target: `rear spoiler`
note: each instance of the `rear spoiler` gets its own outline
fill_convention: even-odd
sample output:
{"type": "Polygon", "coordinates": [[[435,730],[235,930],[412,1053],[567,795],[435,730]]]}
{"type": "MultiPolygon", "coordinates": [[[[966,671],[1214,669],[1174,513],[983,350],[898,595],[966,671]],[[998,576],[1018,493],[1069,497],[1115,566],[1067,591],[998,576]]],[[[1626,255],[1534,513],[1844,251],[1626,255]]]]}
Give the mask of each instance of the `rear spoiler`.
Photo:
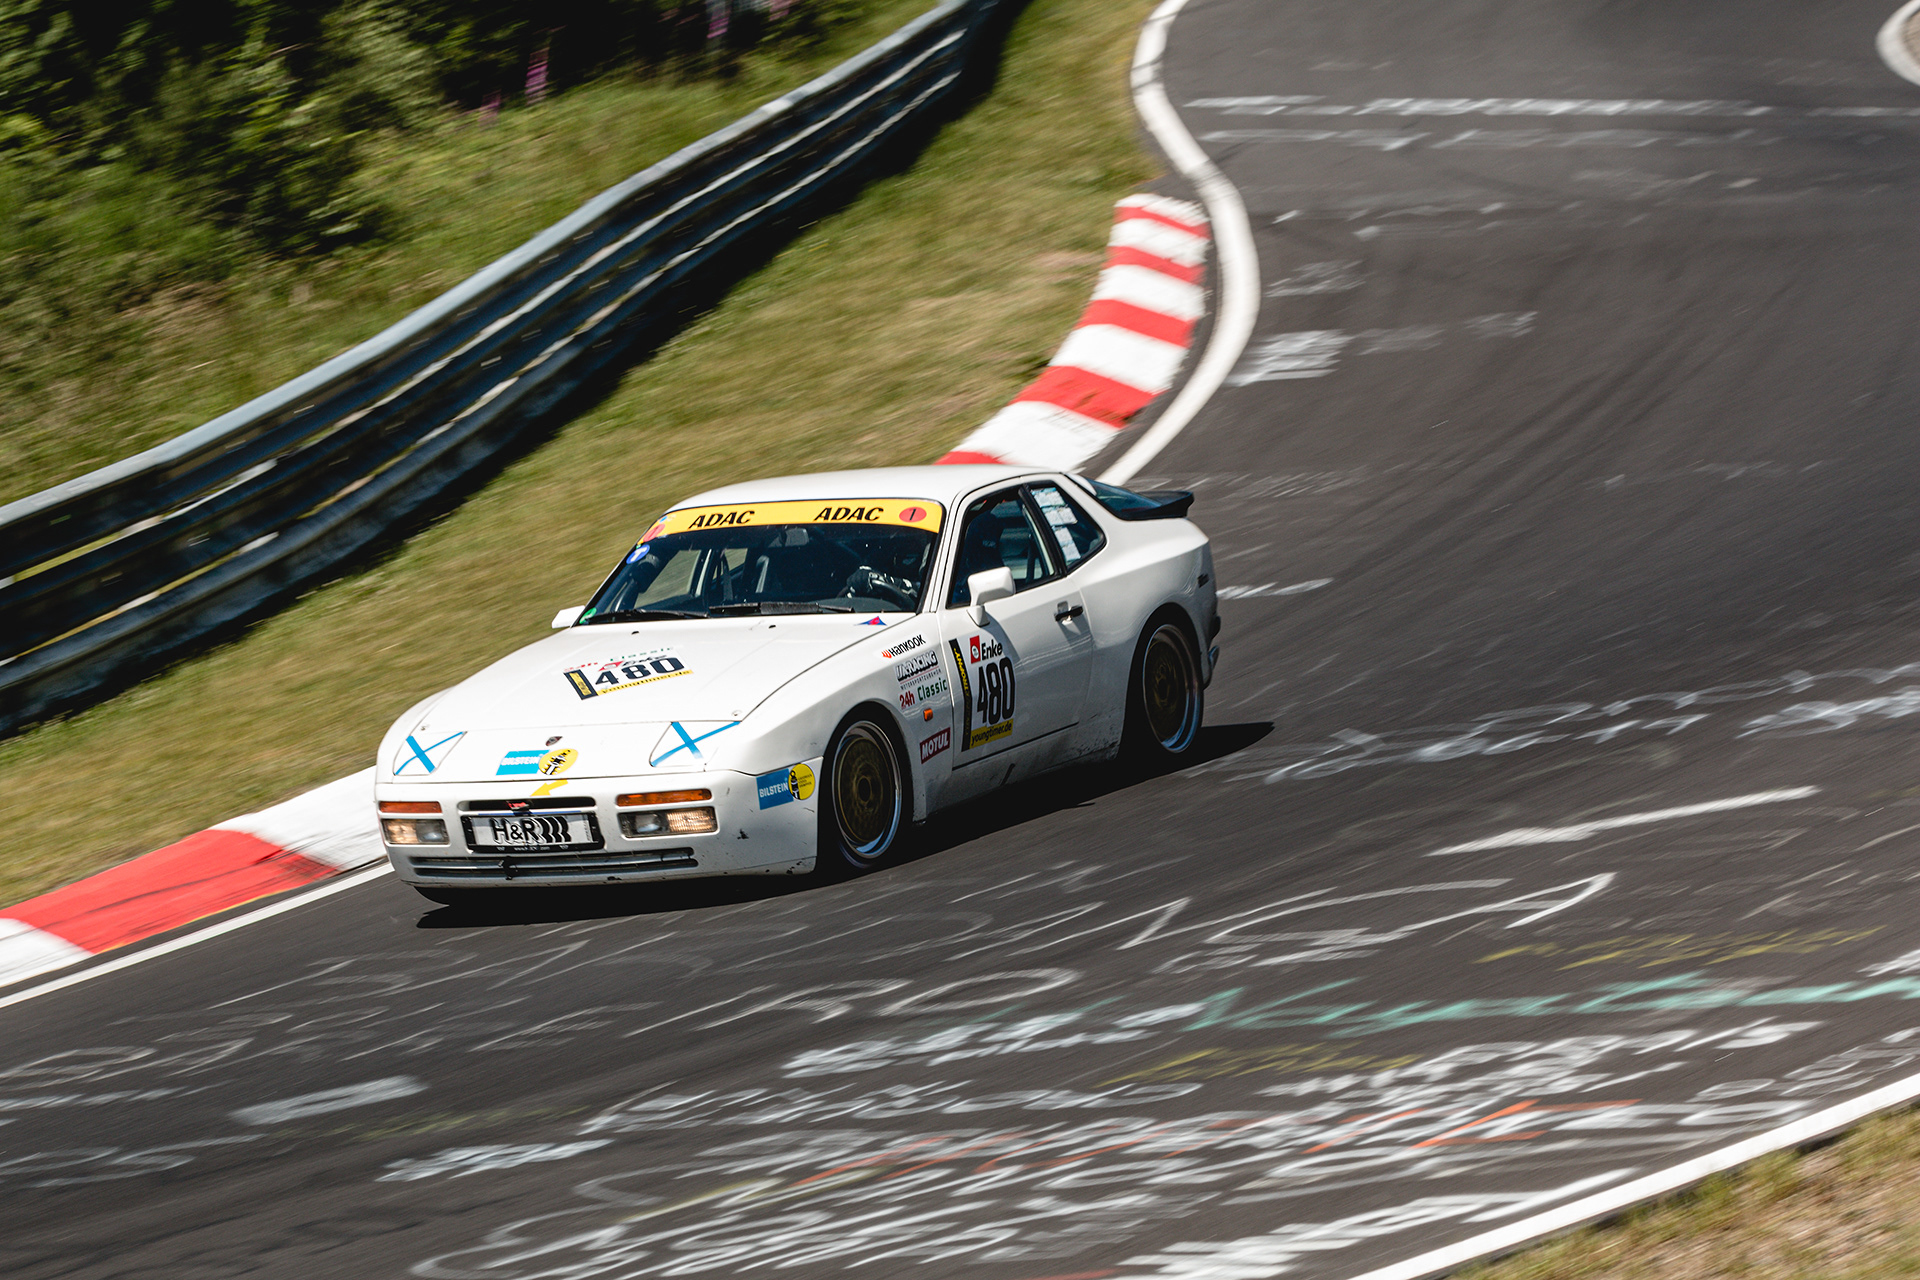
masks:
{"type": "Polygon", "coordinates": [[[1135,521],[1186,518],[1194,500],[1194,493],[1184,490],[1155,490],[1136,494],[1147,502],[1143,505],[1107,506],[1109,512],[1122,520],[1135,521]]]}

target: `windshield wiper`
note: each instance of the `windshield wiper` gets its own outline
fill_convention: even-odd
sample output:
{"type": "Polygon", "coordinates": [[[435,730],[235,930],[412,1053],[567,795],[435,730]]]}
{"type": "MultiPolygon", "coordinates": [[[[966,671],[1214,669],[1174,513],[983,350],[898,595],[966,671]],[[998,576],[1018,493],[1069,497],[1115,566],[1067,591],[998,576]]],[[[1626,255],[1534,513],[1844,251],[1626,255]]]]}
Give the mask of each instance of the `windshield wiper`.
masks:
{"type": "Polygon", "coordinates": [[[768,600],[727,603],[711,606],[710,613],[715,616],[771,614],[775,615],[816,613],[834,611],[817,602],[768,600]]]}
{"type": "Polygon", "coordinates": [[[581,621],[582,626],[604,623],[621,623],[656,620],[693,619],[706,618],[708,614],[677,610],[647,609],[625,609],[606,612],[581,621]]]}

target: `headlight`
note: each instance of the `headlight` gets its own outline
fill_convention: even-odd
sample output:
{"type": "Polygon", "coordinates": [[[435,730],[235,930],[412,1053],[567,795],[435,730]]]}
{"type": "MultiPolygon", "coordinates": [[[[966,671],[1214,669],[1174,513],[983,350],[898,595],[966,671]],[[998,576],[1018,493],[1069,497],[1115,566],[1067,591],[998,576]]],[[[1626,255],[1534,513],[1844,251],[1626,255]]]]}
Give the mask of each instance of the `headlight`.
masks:
{"type": "Polygon", "coordinates": [[[691,809],[668,811],[666,815],[667,828],[671,833],[682,834],[710,833],[718,829],[714,810],[710,808],[691,809]]]}
{"type": "Polygon", "coordinates": [[[448,844],[447,824],[441,819],[417,818],[382,818],[381,822],[386,842],[395,845],[448,844]]]}
{"type": "Polygon", "coordinates": [[[717,829],[715,811],[709,808],[624,813],[619,816],[622,833],[629,837],[651,836],[664,833],[683,834],[711,833],[717,829]]]}
{"type": "Polygon", "coordinates": [[[664,813],[657,811],[636,813],[624,813],[620,815],[619,820],[622,833],[629,837],[637,837],[658,834],[665,830],[664,813]]]}

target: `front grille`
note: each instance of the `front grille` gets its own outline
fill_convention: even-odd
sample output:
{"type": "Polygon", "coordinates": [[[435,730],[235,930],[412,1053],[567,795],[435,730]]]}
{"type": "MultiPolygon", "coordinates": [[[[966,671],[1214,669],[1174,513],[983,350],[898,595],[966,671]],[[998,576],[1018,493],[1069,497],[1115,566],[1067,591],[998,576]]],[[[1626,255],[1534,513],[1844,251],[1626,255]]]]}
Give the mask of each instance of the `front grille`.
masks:
{"type": "Polygon", "coordinates": [[[585,810],[594,808],[596,801],[590,797],[561,797],[550,796],[519,799],[486,799],[460,802],[460,811],[472,813],[508,813],[520,808],[535,810],[585,810]]]}
{"type": "Polygon", "coordinates": [[[692,849],[634,851],[580,851],[549,853],[473,854],[444,856],[404,854],[417,877],[440,879],[511,879],[523,877],[600,879],[611,875],[698,866],[692,849]]]}

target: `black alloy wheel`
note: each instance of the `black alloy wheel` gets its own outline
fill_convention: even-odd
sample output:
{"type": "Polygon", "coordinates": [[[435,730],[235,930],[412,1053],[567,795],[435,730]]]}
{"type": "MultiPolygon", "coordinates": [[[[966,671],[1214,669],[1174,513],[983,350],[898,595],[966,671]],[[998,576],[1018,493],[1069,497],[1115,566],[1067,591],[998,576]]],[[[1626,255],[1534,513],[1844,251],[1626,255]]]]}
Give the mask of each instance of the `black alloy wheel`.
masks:
{"type": "Polygon", "coordinates": [[[1203,716],[1203,689],[1193,645],[1185,629],[1170,620],[1150,623],[1138,647],[1129,686],[1127,737],[1135,755],[1147,761],[1165,761],[1185,753],[1195,741],[1203,716]]]}
{"type": "Polygon", "coordinates": [[[866,871],[878,865],[895,846],[905,820],[904,771],[893,738],[881,724],[857,714],[836,733],[825,762],[826,794],[821,805],[820,860],[823,869],[866,871]]]}

